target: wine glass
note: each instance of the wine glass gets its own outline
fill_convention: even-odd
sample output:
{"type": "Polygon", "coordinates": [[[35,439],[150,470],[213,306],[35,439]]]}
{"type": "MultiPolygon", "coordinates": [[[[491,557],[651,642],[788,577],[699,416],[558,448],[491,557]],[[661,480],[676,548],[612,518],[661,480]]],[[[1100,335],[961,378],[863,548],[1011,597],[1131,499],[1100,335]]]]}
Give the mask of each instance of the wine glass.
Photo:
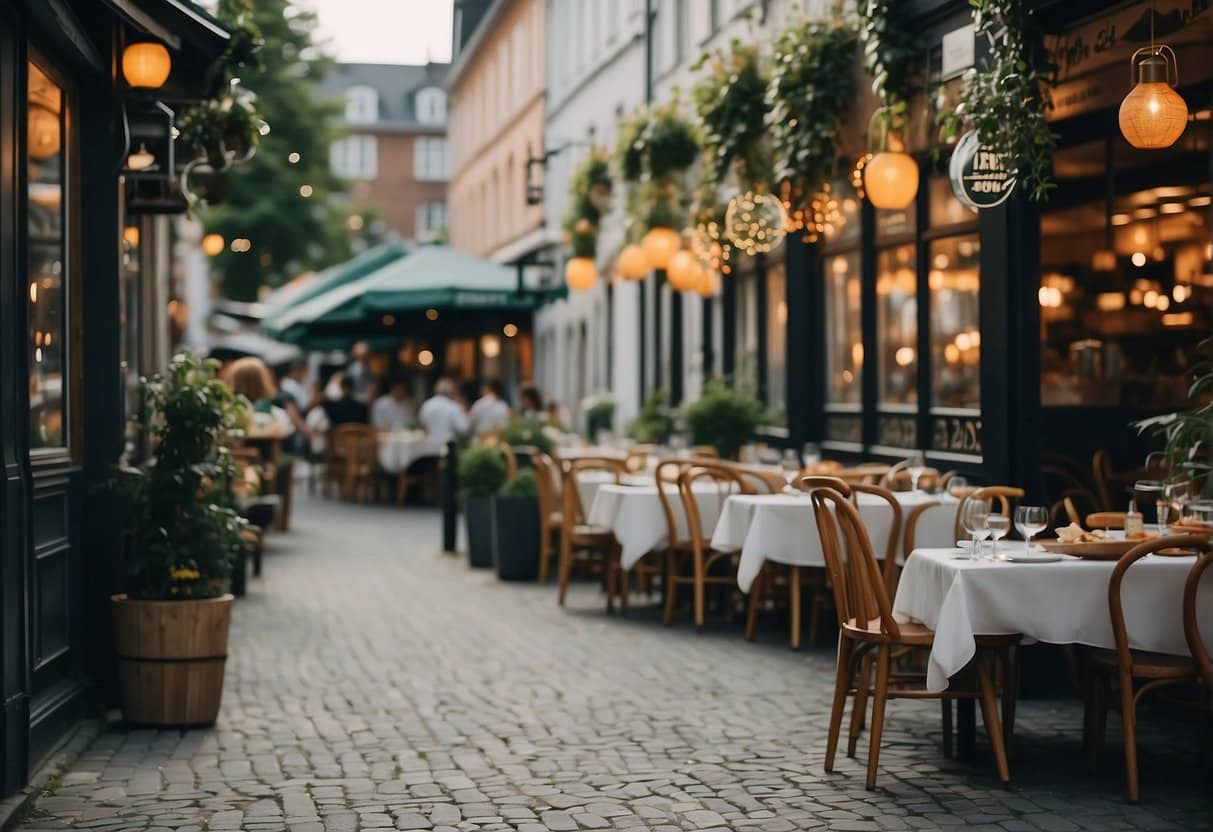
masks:
{"type": "MultiPolygon", "coordinates": [[[[1170,521],[1173,517],[1177,521],[1182,521],[1190,495],[1190,483],[1186,478],[1166,483],[1164,490],[1168,515],[1166,520],[1170,521]]],[[[1165,526],[1160,518],[1160,535],[1165,533],[1165,526]]]]}
{"type": "Polygon", "coordinates": [[[802,456],[804,466],[808,467],[821,462],[821,453],[819,445],[813,442],[806,442],[803,447],[802,456]]]}
{"type": "Polygon", "coordinates": [[[1000,513],[993,513],[988,515],[987,520],[987,525],[989,533],[993,541],[993,547],[991,555],[991,559],[998,560],[997,547],[998,541],[1007,535],[1010,529],[1011,521],[1009,517],[1000,513]]]}
{"type": "Polygon", "coordinates": [[[781,464],[783,475],[786,482],[785,493],[792,494],[797,493],[792,484],[801,472],[800,458],[793,449],[786,449],[783,454],[781,464]]]}
{"type": "Polygon", "coordinates": [[[969,484],[966,478],[958,475],[954,475],[948,480],[947,487],[947,491],[949,495],[959,500],[963,498],[968,492],[969,488],[969,484]]]}
{"type": "Polygon", "coordinates": [[[961,524],[972,540],[972,558],[977,559],[980,544],[989,534],[988,522],[991,508],[991,503],[989,499],[980,499],[968,497],[961,507],[961,524]]]}
{"type": "Polygon", "coordinates": [[[906,469],[911,477],[912,491],[918,491],[920,478],[925,471],[926,467],[925,460],[923,453],[919,451],[914,451],[907,459],[906,469]]]}
{"type": "Polygon", "coordinates": [[[1015,517],[1015,527],[1025,539],[1025,554],[1030,550],[1032,537],[1047,528],[1047,509],[1043,506],[1031,506],[1021,505],[1016,508],[1015,517]]]}

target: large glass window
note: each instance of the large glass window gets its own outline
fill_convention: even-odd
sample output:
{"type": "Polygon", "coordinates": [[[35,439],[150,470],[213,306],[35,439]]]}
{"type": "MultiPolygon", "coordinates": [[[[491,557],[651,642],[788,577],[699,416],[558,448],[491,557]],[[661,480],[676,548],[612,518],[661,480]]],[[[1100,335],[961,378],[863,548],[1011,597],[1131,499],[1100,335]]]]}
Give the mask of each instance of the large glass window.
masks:
{"type": "Polygon", "coordinates": [[[915,404],[917,400],[917,318],[916,275],[914,265],[914,244],[907,244],[878,252],[877,303],[879,362],[879,396],[881,405],[915,404]]]}
{"type": "Polygon", "coordinates": [[[787,362],[786,333],[787,315],[786,268],[781,255],[777,262],[770,265],[767,270],[767,312],[769,323],[759,322],[766,327],[767,377],[767,402],[769,410],[778,416],[780,422],[786,422],[787,362]]]}
{"type": "Polygon", "coordinates": [[[734,382],[746,389],[755,390],[757,386],[757,351],[758,347],[757,330],[757,282],[754,278],[750,264],[744,266],[746,273],[739,276],[735,270],[733,279],[737,281],[735,313],[735,342],[736,352],[734,366],[734,382]]]}
{"type": "Polygon", "coordinates": [[[980,283],[979,264],[980,244],[976,234],[933,240],[929,247],[930,321],[932,407],[980,409],[980,356],[979,297],[980,283]]]}
{"type": "Polygon", "coordinates": [[[28,128],[27,160],[28,164],[28,265],[30,445],[32,449],[66,447],[67,439],[65,413],[67,348],[64,340],[66,315],[67,255],[64,219],[65,209],[65,142],[64,91],[43,69],[31,62],[28,68],[27,108],[28,128]]]}
{"type": "Polygon", "coordinates": [[[834,404],[859,404],[861,400],[863,363],[864,354],[861,323],[861,286],[859,252],[828,256],[826,277],[827,383],[827,402],[834,404]]]}

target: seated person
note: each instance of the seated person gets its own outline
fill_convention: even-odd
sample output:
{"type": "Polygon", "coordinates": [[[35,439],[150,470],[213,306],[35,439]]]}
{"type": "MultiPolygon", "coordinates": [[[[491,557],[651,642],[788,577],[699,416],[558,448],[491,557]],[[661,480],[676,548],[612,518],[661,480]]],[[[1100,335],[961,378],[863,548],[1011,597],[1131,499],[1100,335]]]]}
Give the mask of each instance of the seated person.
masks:
{"type": "Polygon", "coordinates": [[[322,406],[330,426],[334,428],[340,425],[353,423],[362,424],[368,424],[368,406],[354,397],[354,382],[344,374],[340,382],[340,397],[336,399],[330,399],[325,401],[322,406]]]}
{"type": "Polygon", "coordinates": [[[407,429],[414,419],[413,408],[408,400],[406,384],[402,379],[393,379],[388,392],[375,400],[370,409],[370,425],[378,431],[397,431],[407,429]]]}
{"type": "Polygon", "coordinates": [[[469,417],[471,435],[476,436],[497,433],[505,429],[510,419],[511,413],[509,405],[504,401],[504,391],[500,381],[492,380],[484,383],[481,390],[481,395],[470,408],[469,417]]]}
{"type": "Polygon", "coordinates": [[[456,390],[454,382],[448,378],[442,378],[436,383],[433,396],[424,403],[419,412],[418,418],[422,426],[434,441],[444,443],[453,438],[457,438],[467,434],[469,427],[467,416],[462,405],[455,400],[456,390]]]}

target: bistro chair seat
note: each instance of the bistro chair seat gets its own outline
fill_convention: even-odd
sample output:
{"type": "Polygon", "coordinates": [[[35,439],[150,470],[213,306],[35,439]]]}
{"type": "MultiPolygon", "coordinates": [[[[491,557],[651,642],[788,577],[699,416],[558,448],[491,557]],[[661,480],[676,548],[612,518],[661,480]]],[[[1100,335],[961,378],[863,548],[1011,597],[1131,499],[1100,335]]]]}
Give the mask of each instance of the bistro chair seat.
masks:
{"type": "Polygon", "coordinates": [[[594,540],[606,537],[612,537],[613,533],[609,528],[595,524],[581,523],[573,525],[571,529],[571,533],[575,541],[586,540],[594,540]]]}
{"type": "Polygon", "coordinates": [[[620,594],[623,607],[627,606],[627,588],[618,586],[624,577],[620,563],[620,546],[613,533],[604,527],[587,523],[580,496],[579,474],[590,472],[603,472],[613,475],[616,484],[626,472],[625,464],[622,460],[602,458],[582,458],[560,462],[562,479],[560,544],[559,548],[558,603],[564,606],[572,571],[576,567],[600,573],[604,583],[607,611],[612,613],[616,594],[620,594]]]}

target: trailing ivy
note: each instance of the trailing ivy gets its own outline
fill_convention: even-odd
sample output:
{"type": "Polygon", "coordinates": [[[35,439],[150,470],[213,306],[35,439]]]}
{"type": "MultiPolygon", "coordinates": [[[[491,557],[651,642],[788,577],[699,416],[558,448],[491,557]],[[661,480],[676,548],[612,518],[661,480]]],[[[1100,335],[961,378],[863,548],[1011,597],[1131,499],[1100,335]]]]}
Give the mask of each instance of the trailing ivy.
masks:
{"type": "Polygon", "coordinates": [[[595,147],[575,170],[570,186],[570,203],[564,226],[575,257],[596,258],[598,232],[601,215],[610,197],[612,185],[608,159],[602,151],[595,147]]]}
{"type": "Polygon", "coordinates": [[[805,22],[785,30],[774,43],[771,76],[764,96],[767,109],[766,128],[770,137],[773,159],[773,176],[793,220],[836,174],[838,162],[838,143],[843,120],[853,101],[852,63],[855,55],[855,33],[837,18],[831,21],[805,22]]]}
{"type": "Polygon", "coordinates": [[[678,114],[679,100],[675,98],[663,105],[642,108],[633,115],[622,120],[619,126],[619,143],[616,150],[615,161],[622,179],[631,185],[627,195],[627,211],[631,221],[645,229],[656,227],[680,227],[684,220],[684,210],[677,179],[696,162],[700,151],[699,136],[694,126],[678,114]]]}
{"type": "Polygon", "coordinates": [[[863,61],[866,72],[872,79],[872,89],[886,108],[904,110],[911,96],[922,56],[920,40],[908,24],[907,17],[909,4],[890,0],[859,0],[857,9],[860,21],[859,38],[863,46],[863,61]]]}
{"type": "Polygon", "coordinates": [[[729,51],[720,53],[705,53],[692,69],[697,71],[707,65],[708,72],[693,89],[693,97],[703,130],[703,147],[709,174],[718,183],[723,183],[735,166],[740,179],[751,186],[769,182],[771,172],[765,122],[766,112],[765,95],[768,82],[765,70],[757,49],[735,38],[730,41],[729,51]]]}
{"type": "Polygon", "coordinates": [[[988,41],[988,55],[983,62],[967,71],[963,78],[959,104],[953,109],[942,108],[937,116],[941,141],[954,141],[966,128],[975,130],[982,147],[1007,159],[1017,175],[1019,186],[1036,202],[1044,201],[1055,186],[1050,169],[1057,136],[1050,129],[1045,113],[1051,107],[1048,80],[1053,68],[1043,51],[1031,47],[1021,0],[970,0],[976,32],[988,41]]]}

